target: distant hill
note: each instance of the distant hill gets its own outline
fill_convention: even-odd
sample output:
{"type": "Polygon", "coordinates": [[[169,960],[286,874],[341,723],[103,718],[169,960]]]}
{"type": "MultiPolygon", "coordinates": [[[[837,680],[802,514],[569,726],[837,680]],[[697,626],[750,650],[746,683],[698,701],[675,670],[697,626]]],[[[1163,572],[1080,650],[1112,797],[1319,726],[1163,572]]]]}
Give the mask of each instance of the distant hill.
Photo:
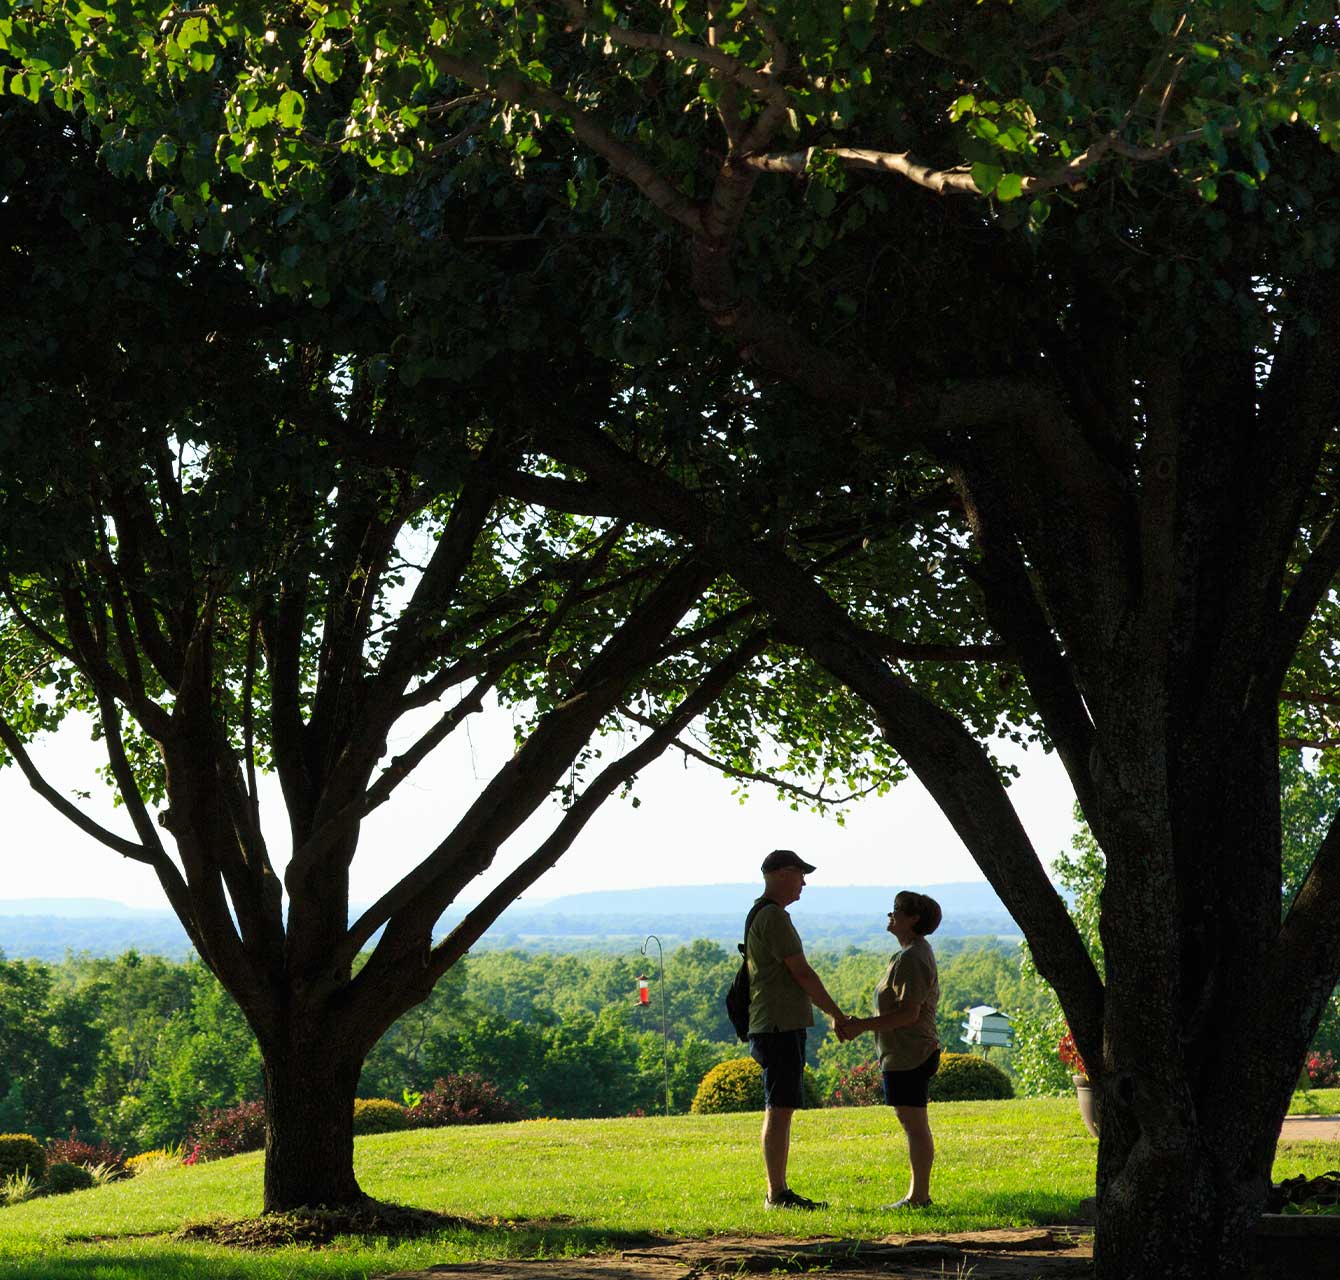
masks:
{"type": "MultiPolygon", "coordinates": [[[[640,945],[647,935],[655,934],[667,949],[703,938],[729,947],[738,940],[744,914],[758,891],[757,883],[598,891],[564,896],[532,905],[523,900],[505,913],[481,939],[476,948],[563,951],[593,949],[622,951],[640,945]]],[[[130,949],[182,959],[190,952],[189,940],[170,912],[135,908],[97,899],[0,899],[0,951],[7,957],[58,961],[69,951],[113,956],[130,949]]],[[[897,888],[886,886],[813,886],[806,887],[801,901],[789,909],[809,949],[886,948],[885,920],[897,888]]],[[[945,910],[939,937],[995,936],[1017,938],[1021,932],[985,882],[906,886],[932,894],[945,910]]],[[[441,918],[437,932],[444,935],[465,913],[454,907],[441,918]]]]}
{"type": "Polygon", "coordinates": [[[107,905],[120,908],[120,913],[108,915],[60,914],[10,914],[11,903],[0,904],[0,950],[6,958],[60,961],[67,952],[85,952],[98,956],[118,955],[133,948],[142,953],[184,959],[191,951],[191,944],[177,919],[169,912],[135,912],[114,902],[107,905]]]}
{"type": "Polygon", "coordinates": [[[49,918],[127,918],[144,919],[166,916],[171,917],[171,913],[163,909],[135,908],[112,900],[85,898],[30,898],[0,900],[0,917],[20,916],[49,918]]]}
{"type": "MultiPolygon", "coordinates": [[[[510,916],[555,915],[640,915],[649,911],[670,914],[740,914],[759,893],[758,882],[740,884],[658,887],[654,888],[595,891],[562,896],[531,907],[523,902],[512,909],[510,916]]],[[[852,886],[806,885],[800,901],[790,909],[793,916],[811,915],[884,913],[891,908],[893,897],[900,888],[916,889],[937,899],[948,918],[954,914],[1009,915],[991,887],[986,882],[961,882],[934,885],[852,886]]]]}

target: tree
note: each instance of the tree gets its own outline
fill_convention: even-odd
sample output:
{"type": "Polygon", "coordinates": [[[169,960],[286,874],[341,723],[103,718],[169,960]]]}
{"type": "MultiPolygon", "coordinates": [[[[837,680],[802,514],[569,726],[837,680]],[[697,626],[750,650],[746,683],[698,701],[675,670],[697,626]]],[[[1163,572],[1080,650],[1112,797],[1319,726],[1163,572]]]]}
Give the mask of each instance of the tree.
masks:
{"type": "Polygon", "coordinates": [[[337,213],[373,223],[317,310],[268,294],[262,279],[274,258],[202,253],[194,241],[169,244],[146,220],[143,188],[112,181],[97,167],[93,146],[48,106],[11,99],[0,116],[7,165],[1,197],[6,296],[47,298],[50,305],[0,334],[10,372],[0,396],[0,627],[4,634],[2,752],[64,817],[116,853],[150,866],[208,968],[245,1013],[261,1049],[267,1117],[265,1207],[348,1203],[362,1197],[352,1170],[352,1102],[361,1063],[384,1029],[431,990],[491,922],[561,855],[604,799],[625,786],[768,645],[765,630],[713,585],[718,575],[672,540],[625,522],[546,515],[502,494],[496,480],[526,462],[515,423],[529,411],[542,353],[503,334],[474,347],[452,374],[423,368],[388,382],[381,353],[391,348],[381,300],[393,314],[426,306],[437,324],[482,325],[480,315],[460,306],[446,321],[432,304],[434,285],[446,288],[414,253],[430,218],[454,215],[439,202],[410,237],[370,238],[378,226],[361,192],[337,213]],[[363,820],[495,692],[522,708],[517,751],[412,871],[351,923],[347,872],[363,820]],[[106,747],[107,768],[134,835],[107,829],[45,781],[33,745],[76,712],[87,712],[106,747]],[[556,788],[565,788],[567,810],[549,835],[440,941],[433,925],[462,888],[490,867],[500,846],[556,788]],[[257,776],[269,770],[282,786],[292,848],[285,866],[272,857],[260,820],[257,776]],[[592,737],[620,723],[620,708],[637,705],[632,746],[605,762],[592,737]],[[83,333],[115,334],[115,341],[83,342],[83,333]],[[393,732],[409,741],[389,755],[393,732]]]}
{"type": "Polygon", "coordinates": [[[89,1130],[91,1117],[83,1089],[104,1049],[105,1033],[96,1020],[97,1001],[93,992],[65,987],[52,967],[37,961],[5,960],[0,953],[0,1114],[7,1125],[43,1140],[68,1136],[72,1129],[89,1130]]]}

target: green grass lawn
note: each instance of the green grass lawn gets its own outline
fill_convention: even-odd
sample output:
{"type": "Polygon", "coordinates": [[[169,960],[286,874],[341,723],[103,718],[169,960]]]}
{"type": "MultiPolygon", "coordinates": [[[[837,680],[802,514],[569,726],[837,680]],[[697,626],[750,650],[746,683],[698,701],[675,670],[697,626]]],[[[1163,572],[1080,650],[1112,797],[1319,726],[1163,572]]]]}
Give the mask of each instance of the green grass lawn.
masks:
{"type": "MultiPolygon", "coordinates": [[[[1064,1222],[1092,1190],[1096,1144],[1083,1130],[1073,1098],[995,1103],[938,1104],[931,1109],[938,1149],[932,1209],[913,1215],[880,1213],[877,1206],[902,1195],[907,1175],[903,1145],[892,1111],[879,1107],[802,1112],[796,1116],[791,1166],[793,1185],[803,1193],[831,1201],[831,1210],[815,1214],[764,1213],[757,1115],[531,1122],[371,1136],[356,1140],[356,1165],[361,1184],[372,1196],[462,1217],[471,1225],[412,1242],[346,1240],[322,1249],[292,1247],[257,1253],[170,1241],[163,1236],[188,1221],[249,1216],[260,1210],[261,1155],[159,1172],[112,1186],[0,1209],[0,1280],[216,1280],[287,1280],[291,1277],[364,1277],[440,1263],[509,1256],[549,1256],[610,1250],[647,1233],[683,1236],[741,1233],[878,1237],[895,1230],[940,1231],[1064,1222]]],[[[1338,1163],[1334,1143],[1282,1143],[1274,1177],[1319,1172],[1338,1163]]],[[[1340,1108],[1340,1091],[1325,1091],[1316,1105],[1340,1108]]]]}
{"type": "Polygon", "coordinates": [[[1295,1093],[1289,1109],[1289,1115],[1340,1115],[1340,1088],[1332,1089],[1312,1089],[1295,1093]]]}

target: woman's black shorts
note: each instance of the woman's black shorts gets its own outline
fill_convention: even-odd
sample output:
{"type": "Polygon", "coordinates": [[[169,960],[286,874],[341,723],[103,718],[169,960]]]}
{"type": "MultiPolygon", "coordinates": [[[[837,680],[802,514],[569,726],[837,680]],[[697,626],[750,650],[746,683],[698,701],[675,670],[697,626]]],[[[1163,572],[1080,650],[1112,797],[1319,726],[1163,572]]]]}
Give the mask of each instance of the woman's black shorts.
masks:
{"type": "Polygon", "coordinates": [[[930,1079],[937,1073],[940,1062],[940,1050],[936,1049],[920,1066],[907,1070],[883,1072],[883,1089],[887,1105],[926,1108],[929,1100],[928,1089],[930,1079]]]}

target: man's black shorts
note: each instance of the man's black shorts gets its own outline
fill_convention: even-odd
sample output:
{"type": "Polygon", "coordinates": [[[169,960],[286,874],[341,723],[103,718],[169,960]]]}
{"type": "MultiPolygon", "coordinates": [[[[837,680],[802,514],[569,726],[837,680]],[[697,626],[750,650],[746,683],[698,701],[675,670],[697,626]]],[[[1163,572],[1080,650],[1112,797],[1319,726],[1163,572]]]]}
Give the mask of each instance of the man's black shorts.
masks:
{"type": "Polygon", "coordinates": [[[805,1061],[806,1032],[803,1028],[795,1031],[751,1033],[749,1038],[750,1054],[762,1066],[765,1108],[799,1108],[803,1106],[802,1084],[805,1061]]]}
{"type": "Polygon", "coordinates": [[[929,1100],[928,1089],[930,1079],[937,1073],[940,1062],[940,1050],[936,1049],[919,1067],[900,1071],[888,1071],[883,1073],[883,1089],[887,1105],[926,1108],[929,1100]]]}

